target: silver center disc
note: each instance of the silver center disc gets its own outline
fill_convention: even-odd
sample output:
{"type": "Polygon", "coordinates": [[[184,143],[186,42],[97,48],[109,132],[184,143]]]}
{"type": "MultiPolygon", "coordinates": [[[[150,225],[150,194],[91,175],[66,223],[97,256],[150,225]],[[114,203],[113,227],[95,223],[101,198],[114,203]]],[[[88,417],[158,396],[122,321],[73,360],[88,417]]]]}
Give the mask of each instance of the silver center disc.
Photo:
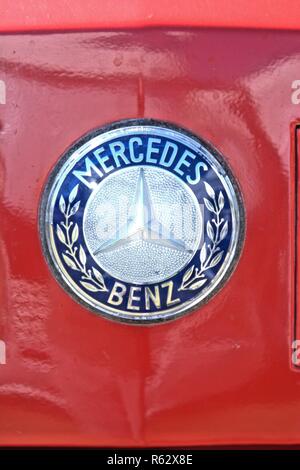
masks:
{"type": "Polygon", "coordinates": [[[203,230],[203,223],[201,210],[195,195],[183,181],[172,173],[160,168],[140,165],[123,169],[109,176],[100,183],[90,196],[85,208],[83,223],[83,231],[87,247],[98,265],[104,270],[116,278],[129,283],[141,284],[158,283],[174,275],[184,268],[192,258],[199,246],[203,230]]]}

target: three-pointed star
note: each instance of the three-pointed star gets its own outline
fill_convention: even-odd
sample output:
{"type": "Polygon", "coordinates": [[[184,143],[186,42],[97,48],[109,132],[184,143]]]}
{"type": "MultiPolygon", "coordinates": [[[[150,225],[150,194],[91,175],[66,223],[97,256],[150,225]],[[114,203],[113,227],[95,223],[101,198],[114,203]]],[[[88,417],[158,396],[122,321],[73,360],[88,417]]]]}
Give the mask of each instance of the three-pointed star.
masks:
{"type": "Polygon", "coordinates": [[[116,232],[116,239],[104,241],[92,254],[107,253],[137,240],[145,240],[149,243],[164,246],[182,252],[190,253],[190,250],[183,241],[173,239],[171,232],[167,231],[161,223],[155,217],[151,199],[150,191],[146,180],[143,168],[140,168],[135,196],[133,204],[130,209],[129,214],[128,223],[116,232]]]}

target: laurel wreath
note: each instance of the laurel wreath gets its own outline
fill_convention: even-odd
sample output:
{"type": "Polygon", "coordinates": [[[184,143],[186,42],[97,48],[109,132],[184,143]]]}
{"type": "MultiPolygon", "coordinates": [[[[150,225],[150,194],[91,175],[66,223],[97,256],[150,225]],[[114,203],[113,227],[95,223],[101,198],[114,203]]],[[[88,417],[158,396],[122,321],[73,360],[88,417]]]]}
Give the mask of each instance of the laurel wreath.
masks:
{"type": "Polygon", "coordinates": [[[221,190],[217,196],[211,185],[204,181],[206,191],[210,199],[204,198],[204,203],[207,209],[214,214],[214,218],[206,223],[206,233],[211,241],[210,245],[204,242],[200,251],[200,266],[196,268],[194,264],[185,272],[179,290],[194,290],[198,289],[208,281],[205,272],[219,264],[225,252],[220,249],[219,245],[226,236],[228,232],[228,221],[221,217],[221,213],[224,207],[224,196],[221,190]]]}
{"type": "Polygon", "coordinates": [[[99,270],[94,267],[91,269],[87,269],[87,258],[83,246],[76,244],[79,236],[79,226],[70,219],[76,214],[80,206],[80,199],[76,203],[75,201],[78,191],[78,184],[70,191],[67,204],[62,194],[59,201],[59,208],[65,219],[56,225],[56,233],[61,243],[66,246],[67,249],[62,253],[63,258],[67,266],[75,271],[79,271],[81,274],[81,278],[80,283],[85,289],[91,292],[103,292],[108,290],[105,284],[103,276],[99,270]]]}

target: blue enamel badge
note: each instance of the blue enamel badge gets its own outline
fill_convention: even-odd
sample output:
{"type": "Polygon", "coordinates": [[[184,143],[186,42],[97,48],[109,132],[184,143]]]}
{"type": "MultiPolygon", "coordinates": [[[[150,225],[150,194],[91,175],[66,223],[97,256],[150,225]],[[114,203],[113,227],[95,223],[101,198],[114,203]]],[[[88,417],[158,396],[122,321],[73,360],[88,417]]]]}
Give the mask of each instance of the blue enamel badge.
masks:
{"type": "Polygon", "coordinates": [[[171,319],[198,307],[205,302],[221,287],[232,271],[239,254],[243,239],[244,213],[239,191],[231,172],[218,152],[205,142],[186,131],[170,124],[149,120],[128,120],[94,131],[74,144],[60,160],[51,175],[43,195],[40,213],[40,228],[44,251],[57,279],[74,298],[90,309],[109,318],[141,323],[160,321],[171,319]]]}

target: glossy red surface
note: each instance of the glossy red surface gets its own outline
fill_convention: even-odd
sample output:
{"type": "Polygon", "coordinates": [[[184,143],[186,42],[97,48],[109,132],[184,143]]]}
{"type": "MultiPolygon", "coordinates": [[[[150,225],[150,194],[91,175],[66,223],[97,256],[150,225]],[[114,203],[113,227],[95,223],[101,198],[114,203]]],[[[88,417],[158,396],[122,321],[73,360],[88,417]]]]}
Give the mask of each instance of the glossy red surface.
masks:
{"type": "Polygon", "coordinates": [[[7,344],[7,365],[0,365],[0,444],[5,445],[21,444],[125,446],[247,444],[278,443],[285,444],[300,443],[300,374],[291,364],[294,314],[294,153],[291,148],[290,124],[300,117],[300,106],[291,103],[292,82],[299,78],[300,56],[300,35],[295,32],[180,29],[122,31],[33,35],[8,35],[1,38],[0,78],[6,82],[7,102],[1,106],[1,168],[0,247],[1,295],[0,336],[7,344]],[[50,170],[66,147],[89,130],[115,120],[142,116],[175,122],[212,142],[226,157],[240,184],[245,203],[247,222],[245,245],[239,264],[229,282],[205,307],[168,324],[149,327],[118,324],[92,314],[72,300],[52,277],[42,254],[37,227],[37,215],[40,195],[50,170]]]}
{"type": "Polygon", "coordinates": [[[25,31],[106,29],[161,26],[194,27],[230,27],[281,29],[300,29],[300,13],[298,0],[267,0],[256,0],[252,2],[245,0],[230,1],[226,0],[179,0],[172,1],[168,0],[119,0],[116,5],[112,8],[112,0],[90,0],[86,3],[82,0],[43,0],[36,1],[32,0],[0,0],[0,32],[25,31]]]}
{"type": "MultiPolygon", "coordinates": [[[[300,190],[299,158],[300,154],[300,128],[297,122],[292,126],[292,131],[294,135],[292,137],[294,140],[294,146],[292,146],[292,151],[295,158],[294,162],[295,172],[295,216],[295,229],[296,233],[295,248],[295,257],[296,261],[295,266],[295,280],[296,290],[295,288],[294,322],[294,341],[300,340],[300,316],[299,308],[300,304],[300,289],[296,287],[299,285],[300,274],[299,271],[299,264],[300,234],[299,226],[300,220],[300,206],[299,202],[300,190]]],[[[296,365],[300,367],[300,341],[299,341],[299,345],[297,348],[299,361],[296,365]]]]}

